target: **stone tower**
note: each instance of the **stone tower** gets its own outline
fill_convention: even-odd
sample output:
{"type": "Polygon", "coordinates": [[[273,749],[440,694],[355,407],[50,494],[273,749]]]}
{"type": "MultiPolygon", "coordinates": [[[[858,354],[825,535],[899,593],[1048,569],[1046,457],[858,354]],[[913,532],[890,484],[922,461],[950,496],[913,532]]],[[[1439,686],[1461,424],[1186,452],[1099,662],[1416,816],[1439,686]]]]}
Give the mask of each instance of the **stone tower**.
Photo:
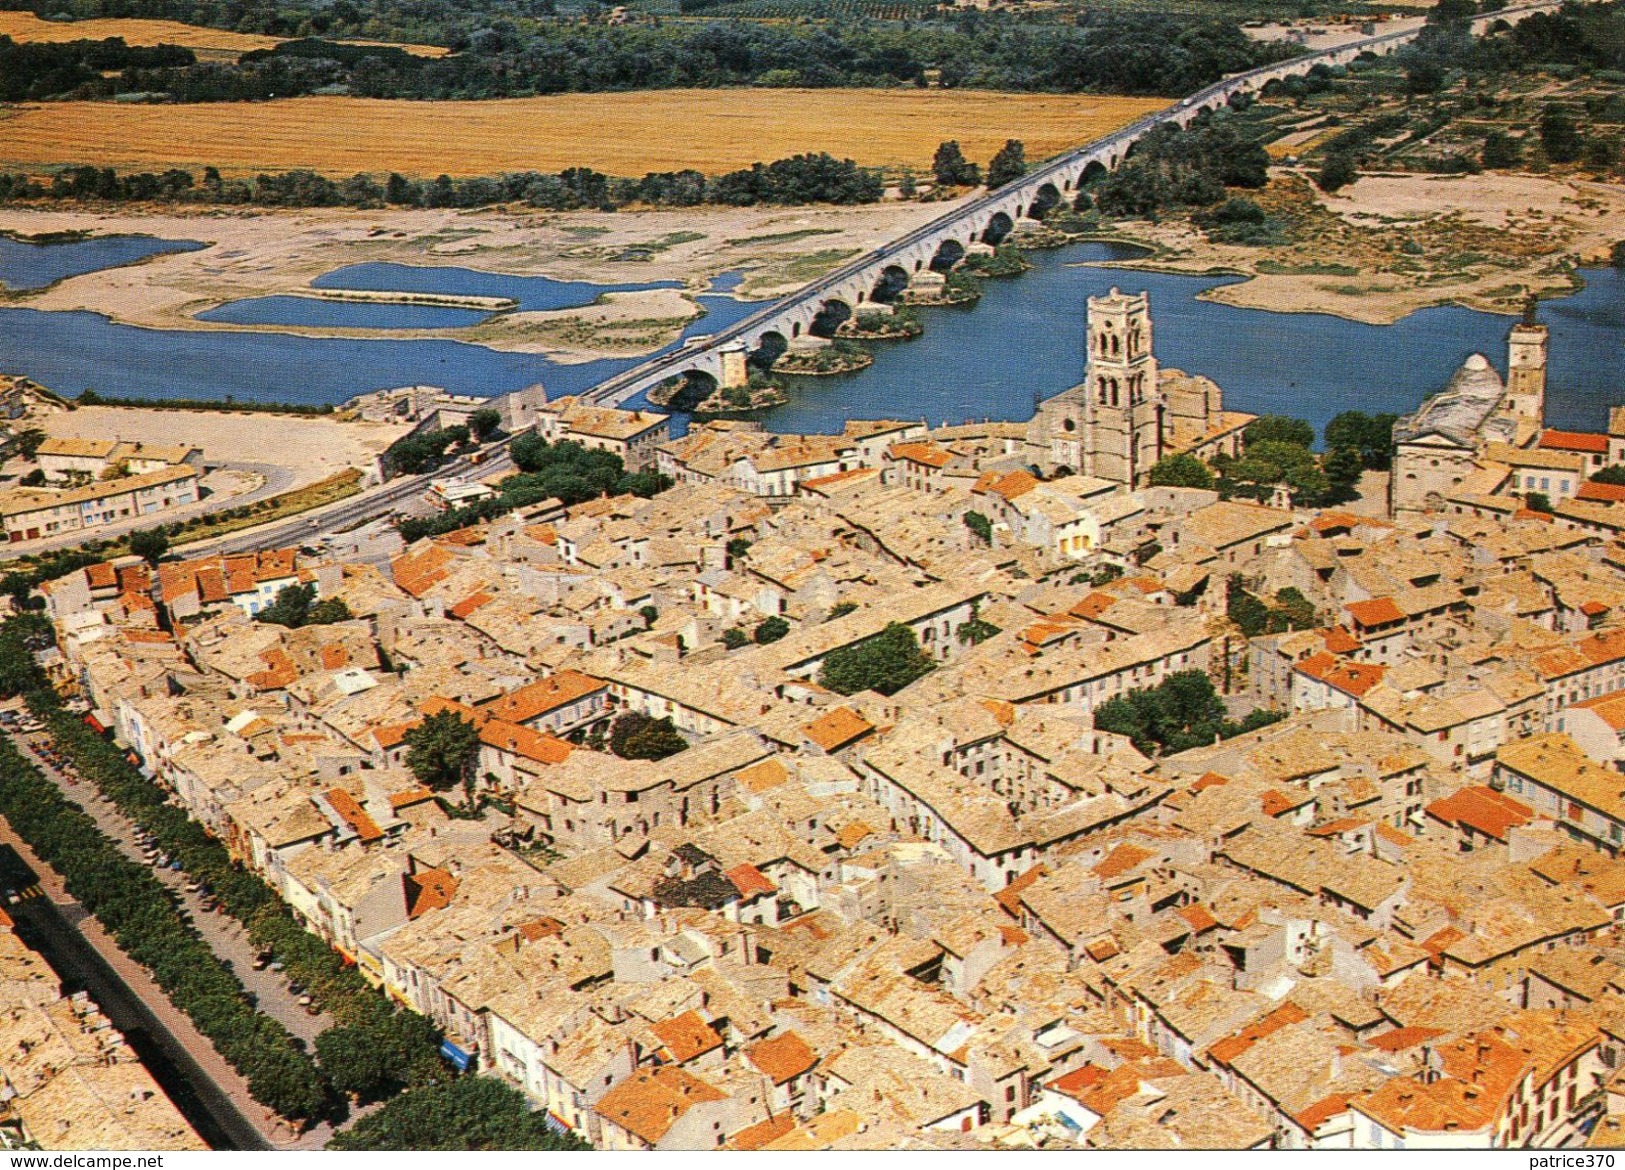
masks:
{"type": "Polygon", "coordinates": [[[1106,296],[1088,298],[1087,361],[1083,390],[1084,402],[1083,473],[1132,486],[1141,485],[1164,452],[1164,406],[1158,390],[1158,367],[1152,352],[1152,335],[1148,293],[1124,294],[1114,287],[1106,296]]]}
{"type": "Polygon", "coordinates": [[[1548,328],[1542,324],[1521,323],[1511,329],[1509,340],[1507,406],[1512,414],[1533,420],[1537,424],[1543,423],[1548,341],[1548,328]]]}

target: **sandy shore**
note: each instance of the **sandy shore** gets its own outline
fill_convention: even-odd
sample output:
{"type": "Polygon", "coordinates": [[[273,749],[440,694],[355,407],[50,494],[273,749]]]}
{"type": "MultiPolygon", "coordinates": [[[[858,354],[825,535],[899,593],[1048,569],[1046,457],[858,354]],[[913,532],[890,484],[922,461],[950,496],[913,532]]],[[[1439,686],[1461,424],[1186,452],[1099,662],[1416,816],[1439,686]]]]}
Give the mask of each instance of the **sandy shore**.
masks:
{"type": "Polygon", "coordinates": [[[748,295],[763,298],[788,292],[839,263],[843,254],[877,247],[945,211],[944,204],[888,203],[856,208],[737,209],[555,214],[440,210],[176,211],[124,214],[0,209],[0,229],[31,235],[53,232],[130,233],[206,242],[204,250],[154,257],[140,264],[71,278],[38,292],[0,295],[0,302],[53,311],[89,310],[121,323],[157,329],[246,329],[325,337],[474,339],[495,349],[547,353],[567,362],[653,350],[696,311],[692,300],[679,305],[666,295],[642,301],[616,297],[596,305],[544,314],[523,313],[466,329],[386,330],[238,326],[200,321],[194,315],[234,299],[308,291],[309,281],[340,266],[368,262],[456,266],[503,273],[612,284],[681,280],[690,293],[703,291],[718,273],[744,270],[748,295]],[[620,322],[663,319],[666,325],[640,330],[616,327],[620,322]],[[627,347],[640,332],[658,338],[640,349],[627,347]]]}
{"type": "Polygon", "coordinates": [[[1250,279],[1209,290],[1203,298],[1235,306],[1282,312],[1320,312],[1370,324],[1390,324],[1422,308],[1450,302],[1489,312],[1516,313],[1527,295],[1564,295],[1576,287],[1567,264],[1592,265],[1606,262],[1611,246],[1625,234],[1625,191],[1606,184],[1523,175],[1484,174],[1475,176],[1369,175],[1331,197],[1319,191],[1301,173],[1280,170],[1257,199],[1269,211],[1300,224],[1293,244],[1258,247],[1216,244],[1185,222],[1125,224],[1123,234],[1157,249],[1157,256],[1120,265],[1188,274],[1237,273],[1250,279]]]}

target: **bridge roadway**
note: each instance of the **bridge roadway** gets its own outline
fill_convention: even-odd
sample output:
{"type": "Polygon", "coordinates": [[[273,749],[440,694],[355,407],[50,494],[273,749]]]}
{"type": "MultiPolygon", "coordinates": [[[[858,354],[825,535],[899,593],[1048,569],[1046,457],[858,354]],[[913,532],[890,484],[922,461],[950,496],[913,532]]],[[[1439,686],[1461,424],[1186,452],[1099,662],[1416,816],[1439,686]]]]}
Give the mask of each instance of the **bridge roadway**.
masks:
{"type": "MultiPolygon", "coordinates": [[[[1020,180],[965,201],[942,216],[862,256],[717,333],[693,339],[686,346],[636,366],[585,391],[581,398],[607,405],[622,403],[668,378],[693,372],[721,378],[723,350],[739,346],[754,351],[766,340],[782,346],[806,333],[828,305],[851,313],[872,300],[882,279],[896,289],[943,254],[946,260],[975,241],[1002,236],[1017,223],[1073,195],[1081,184],[1118,167],[1139,139],[1163,123],[1186,127],[1203,112],[1216,110],[1240,94],[1257,93],[1272,81],[1306,73],[1316,65],[1343,66],[1367,52],[1385,56],[1414,39],[1424,27],[1420,21],[1410,27],[1344,43],[1227,77],[1157,113],[1141,119],[1109,135],[1039,165],[1020,180]]],[[[1531,14],[1560,8],[1562,0],[1536,0],[1477,17],[1471,24],[1476,35],[1500,21],[1514,23],[1531,14]]]]}

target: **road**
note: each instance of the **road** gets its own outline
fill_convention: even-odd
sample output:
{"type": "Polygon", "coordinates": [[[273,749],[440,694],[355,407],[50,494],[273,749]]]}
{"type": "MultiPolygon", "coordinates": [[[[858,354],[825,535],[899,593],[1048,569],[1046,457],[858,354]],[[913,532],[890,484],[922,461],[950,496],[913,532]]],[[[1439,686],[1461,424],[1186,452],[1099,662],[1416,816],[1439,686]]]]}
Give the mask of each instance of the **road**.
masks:
{"type": "Polygon", "coordinates": [[[10,846],[35,875],[41,894],[8,907],[8,912],[33,930],[48,959],[66,982],[85,986],[120,1030],[133,1037],[136,1046],[150,1040],[184,1083],[179,1090],[166,1089],[207,1141],[227,1149],[264,1150],[280,1148],[252,1119],[266,1112],[249,1097],[246,1082],[219,1055],[185,1015],[176,1008],[143,968],[127,957],[96,920],[67,892],[63,880],[0,818],[0,844],[10,846]]]}
{"type": "Polygon", "coordinates": [[[257,477],[260,482],[248,491],[230,495],[211,494],[198,504],[166,510],[161,516],[145,516],[91,529],[76,529],[62,536],[7,545],[8,555],[38,554],[76,547],[89,539],[116,540],[134,531],[149,527],[160,520],[166,524],[226,509],[253,504],[291,489],[298,478],[296,470],[279,464],[254,462],[229,462],[215,465],[216,470],[257,477]]]}
{"type": "Polygon", "coordinates": [[[239,553],[258,549],[308,544],[324,533],[339,532],[399,508],[402,504],[424,495],[433,480],[451,478],[471,472],[479,475],[506,474],[516,470],[505,448],[509,440],[505,438],[483,447],[486,459],[476,467],[464,456],[427,474],[396,479],[352,497],[293,517],[204,541],[178,546],[172,551],[182,559],[239,553]]]}

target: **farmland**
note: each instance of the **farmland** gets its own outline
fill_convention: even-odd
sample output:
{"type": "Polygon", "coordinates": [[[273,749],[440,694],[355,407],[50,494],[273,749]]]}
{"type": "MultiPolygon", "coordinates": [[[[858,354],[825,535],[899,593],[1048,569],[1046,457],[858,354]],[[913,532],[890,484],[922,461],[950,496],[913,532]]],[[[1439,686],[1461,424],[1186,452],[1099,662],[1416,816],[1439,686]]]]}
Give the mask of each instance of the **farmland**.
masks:
{"type": "Polygon", "coordinates": [[[412,176],[466,176],[583,166],[623,177],[691,168],[711,175],[800,152],[824,150],[869,166],[925,170],[939,141],[956,138],[970,159],[985,162],[1009,136],[1024,139],[1028,159],[1039,159],[1099,136],[1167,104],[1158,98],[1019,94],[956,90],[720,89],[567,95],[474,102],[424,102],[315,96],[264,103],[169,105],[63,102],[0,109],[0,166],[37,167],[66,163],[137,169],[216,166],[227,176],[303,168],[334,176],[395,171],[412,176]]]}
{"type": "MultiPolygon", "coordinates": [[[[46,21],[28,12],[0,11],[0,34],[19,42],[57,43],[118,37],[133,46],[170,44],[192,49],[201,53],[218,52],[234,55],[275,46],[282,38],[194,26],[168,20],[101,18],[78,21],[46,21]]],[[[436,46],[402,45],[397,46],[420,56],[442,56],[448,51],[436,46]]]]}

